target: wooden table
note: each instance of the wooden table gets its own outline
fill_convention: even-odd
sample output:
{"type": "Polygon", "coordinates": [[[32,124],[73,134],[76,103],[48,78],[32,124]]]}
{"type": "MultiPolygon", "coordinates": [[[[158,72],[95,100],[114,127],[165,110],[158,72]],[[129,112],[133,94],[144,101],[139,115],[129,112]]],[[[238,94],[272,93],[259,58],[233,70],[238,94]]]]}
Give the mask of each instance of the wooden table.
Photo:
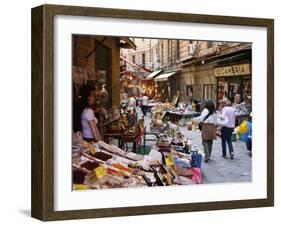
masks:
{"type": "Polygon", "coordinates": [[[170,116],[170,121],[175,122],[173,123],[178,123],[178,121],[182,118],[184,118],[186,122],[189,119],[200,115],[200,113],[196,112],[185,112],[171,111],[167,111],[167,112],[170,116]]]}

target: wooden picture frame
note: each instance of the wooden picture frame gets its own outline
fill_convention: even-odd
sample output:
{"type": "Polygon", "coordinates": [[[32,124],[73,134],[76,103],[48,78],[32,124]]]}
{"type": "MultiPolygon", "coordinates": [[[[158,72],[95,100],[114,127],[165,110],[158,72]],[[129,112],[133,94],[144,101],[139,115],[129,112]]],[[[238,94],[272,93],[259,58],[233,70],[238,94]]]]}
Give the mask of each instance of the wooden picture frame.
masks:
{"type": "Polygon", "coordinates": [[[200,211],[242,208],[274,206],[274,19],[269,19],[206,15],[130,10],[102,8],[50,5],[43,5],[32,9],[32,123],[32,188],[31,213],[32,217],[45,221],[56,220],[108,217],[150,214],[159,214],[192,211],[200,211]],[[263,199],[255,199],[232,201],[224,201],[148,206],[78,210],[62,211],[54,211],[54,156],[53,149],[54,141],[53,137],[54,121],[54,90],[53,86],[54,82],[54,64],[53,60],[54,56],[54,15],[89,16],[148,20],[199,23],[225,25],[233,25],[263,27],[267,29],[267,128],[267,198],[263,199]]]}

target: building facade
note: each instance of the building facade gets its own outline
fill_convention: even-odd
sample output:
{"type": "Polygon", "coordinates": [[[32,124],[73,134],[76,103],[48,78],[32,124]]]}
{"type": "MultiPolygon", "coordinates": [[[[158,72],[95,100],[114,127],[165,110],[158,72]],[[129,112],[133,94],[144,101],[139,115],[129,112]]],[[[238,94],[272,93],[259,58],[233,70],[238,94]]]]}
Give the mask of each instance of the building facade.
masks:
{"type": "Polygon", "coordinates": [[[194,57],[183,61],[182,68],[182,72],[179,77],[180,81],[180,85],[179,89],[188,96],[193,96],[202,100],[207,99],[211,99],[218,103],[222,99],[227,98],[233,102],[236,94],[241,95],[241,101],[247,96],[251,96],[251,44],[247,43],[223,43],[213,42],[208,45],[204,44],[198,48],[197,53],[194,57]]]}
{"type": "Polygon", "coordinates": [[[130,40],[135,43],[136,47],[136,49],[122,49],[120,55],[125,58],[133,64],[127,63],[126,66],[127,70],[137,75],[145,77],[149,72],[148,73],[149,70],[153,70],[153,62],[152,47],[153,43],[157,40],[153,39],[135,38],[131,38],[130,40]],[[143,70],[139,70],[141,69],[135,66],[134,65],[134,64],[147,69],[148,70],[148,71],[143,70]]]}
{"type": "MultiPolygon", "coordinates": [[[[247,92],[247,96],[251,95],[251,45],[247,43],[219,42],[207,41],[183,40],[152,39],[134,38],[133,40],[137,46],[136,50],[128,49],[124,53],[128,59],[135,63],[155,72],[161,70],[161,74],[155,78],[155,90],[154,95],[165,100],[171,100],[176,95],[180,95],[182,101],[188,101],[188,99],[195,98],[202,100],[207,99],[211,99],[217,102],[221,99],[226,97],[233,101],[235,94],[240,94],[243,100],[247,92]],[[225,73],[229,69],[237,72],[231,74],[231,72],[225,73]],[[163,77],[165,79],[157,79],[163,77]]],[[[138,73],[144,76],[150,75],[146,70],[138,73]]],[[[129,69],[137,73],[136,69],[132,66],[128,66],[129,69]]]]}
{"type": "Polygon", "coordinates": [[[96,36],[78,35],[74,35],[73,38],[73,60],[72,58],[73,63],[72,78],[73,78],[74,90],[80,96],[80,90],[83,85],[90,82],[94,83],[100,79],[104,79],[106,83],[107,87],[106,88],[109,94],[108,107],[112,107],[114,105],[119,106],[120,102],[120,56],[120,49],[125,48],[135,48],[135,45],[129,39],[123,38],[108,37],[96,36]]]}

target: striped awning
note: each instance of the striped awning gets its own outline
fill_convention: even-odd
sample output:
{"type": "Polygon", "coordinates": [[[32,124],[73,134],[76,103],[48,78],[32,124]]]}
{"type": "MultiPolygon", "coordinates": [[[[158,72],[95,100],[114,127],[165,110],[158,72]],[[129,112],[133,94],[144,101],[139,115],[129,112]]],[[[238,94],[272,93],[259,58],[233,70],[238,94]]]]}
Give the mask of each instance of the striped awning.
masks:
{"type": "Polygon", "coordinates": [[[153,72],[150,74],[144,79],[149,80],[150,80],[154,78],[156,76],[162,72],[162,70],[158,70],[158,71],[153,72]]]}
{"type": "Polygon", "coordinates": [[[153,80],[158,81],[167,81],[169,77],[177,73],[178,72],[172,72],[168,73],[162,74],[158,76],[153,80]]]}

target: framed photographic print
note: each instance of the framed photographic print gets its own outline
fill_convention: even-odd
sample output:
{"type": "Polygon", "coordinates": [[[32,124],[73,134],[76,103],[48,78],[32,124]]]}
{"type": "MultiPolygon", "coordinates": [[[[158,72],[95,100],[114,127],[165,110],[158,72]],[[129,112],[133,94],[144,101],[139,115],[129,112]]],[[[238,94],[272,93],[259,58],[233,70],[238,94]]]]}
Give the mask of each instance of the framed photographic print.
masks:
{"type": "Polygon", "coordinates": [[[43,5],[32,9],[32,216],[43,221],[121,216],[273,206],[274,202],[274,25],[273,19],[250,18],[99,8],[52,5],[43,5]]]}

